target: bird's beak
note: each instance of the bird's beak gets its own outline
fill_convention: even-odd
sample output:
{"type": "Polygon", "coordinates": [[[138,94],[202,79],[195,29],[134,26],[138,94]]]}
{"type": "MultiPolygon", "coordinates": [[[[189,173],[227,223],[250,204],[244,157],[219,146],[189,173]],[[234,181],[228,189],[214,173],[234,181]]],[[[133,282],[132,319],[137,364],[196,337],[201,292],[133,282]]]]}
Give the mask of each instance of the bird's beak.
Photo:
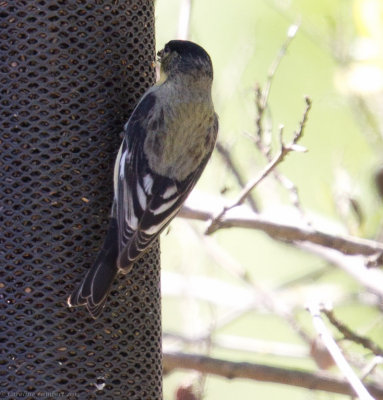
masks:
{"type": "Polygon", "coordinates": [[[164,51],[163,49],[159,51],[158,50],[157,57],[157,61],[161,63],[161,62],[163,55],[164,51]]]}

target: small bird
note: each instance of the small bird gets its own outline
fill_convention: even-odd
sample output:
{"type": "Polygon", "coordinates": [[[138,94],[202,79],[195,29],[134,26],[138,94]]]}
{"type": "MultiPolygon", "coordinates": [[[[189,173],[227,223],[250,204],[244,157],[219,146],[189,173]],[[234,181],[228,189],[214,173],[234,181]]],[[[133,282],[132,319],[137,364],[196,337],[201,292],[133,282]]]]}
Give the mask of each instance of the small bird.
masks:
{"type": "Polygon", "coordinates": [[[70,307],[82,305],[86,305],[93,318],[97,318],[101,313],[117,273],[127,274],[134,264],[151,246],[153,242],[176,215],[201,175],[213,151],[218,131],[218,118],[213,105],[211,91],[213,76],[213,69],[210,57],[202,47],[190,41],[172,40],[157,55],[161,65],[160,74],[161,79],[143,95],[123,129],[123,139],[116,159],[114,171],[114,196],[108,231],[102,247],[94,263],[79,286],[69,297],[67,302],[70,307]]]}

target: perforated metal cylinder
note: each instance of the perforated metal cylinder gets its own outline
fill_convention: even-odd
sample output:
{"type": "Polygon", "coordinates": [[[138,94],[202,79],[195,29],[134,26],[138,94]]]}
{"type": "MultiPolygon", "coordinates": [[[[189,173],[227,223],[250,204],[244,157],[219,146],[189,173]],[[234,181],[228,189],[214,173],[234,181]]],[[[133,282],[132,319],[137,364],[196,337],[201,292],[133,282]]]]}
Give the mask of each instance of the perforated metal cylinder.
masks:
{"type": "Polygon", "coordinates": [[[137,101],[154,80],[154,6],[151,0],[0,0],[0,320],[0,398],[16,398],[33,399],[44,397],[150,400],[161,399],[161,349],[159,267],[159,243],[124,277],[120,276],[114,286],[102,316],[94,321],[84,308],[67,309],[66,299],[94,260],[105,234],[112,197],[112,173],[114,158],[120,142],[120,131],[137,101]]]}

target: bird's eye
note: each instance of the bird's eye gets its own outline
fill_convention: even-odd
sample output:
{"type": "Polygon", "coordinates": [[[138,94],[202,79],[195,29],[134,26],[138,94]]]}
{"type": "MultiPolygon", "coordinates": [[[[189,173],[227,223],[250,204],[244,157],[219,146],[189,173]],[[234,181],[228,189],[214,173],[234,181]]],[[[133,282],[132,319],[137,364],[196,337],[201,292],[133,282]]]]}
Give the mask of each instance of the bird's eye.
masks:
{"type": "Polygon", "coordinates": [[[170,52],[170,47],[167,45],[165,45],[165,47],[157,53],[159,63],[160,62],[161,62],[163,58],[169,54],[170,52]]]}

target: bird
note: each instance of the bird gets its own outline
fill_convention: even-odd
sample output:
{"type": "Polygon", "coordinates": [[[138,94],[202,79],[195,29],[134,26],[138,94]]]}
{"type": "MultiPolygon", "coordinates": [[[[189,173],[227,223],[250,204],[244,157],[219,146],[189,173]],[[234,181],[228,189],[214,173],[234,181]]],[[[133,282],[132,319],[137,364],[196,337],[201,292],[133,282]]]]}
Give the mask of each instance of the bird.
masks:
{"type": "Polygon", "coordinates": [[[115,163],[113,185],[114,193],[108,228],[104,242],[93,264],[82,281],[68,298],[67,302],[69,307],[85,305],[94,320],[101,314],[117,274],[127,274],[134,267],[134,263],[149,250],[155,240],[177,214],[200,177],[214,149],[218,131],[218,117],[215,111],[212,99],[213,66],[209,54],[199,45],[193,42],[184,40],[171,40],[157,54],[160,65],[160,80],[146,91],[136,106],[127,122],[123,127],[122,140],[115,163]]]}

